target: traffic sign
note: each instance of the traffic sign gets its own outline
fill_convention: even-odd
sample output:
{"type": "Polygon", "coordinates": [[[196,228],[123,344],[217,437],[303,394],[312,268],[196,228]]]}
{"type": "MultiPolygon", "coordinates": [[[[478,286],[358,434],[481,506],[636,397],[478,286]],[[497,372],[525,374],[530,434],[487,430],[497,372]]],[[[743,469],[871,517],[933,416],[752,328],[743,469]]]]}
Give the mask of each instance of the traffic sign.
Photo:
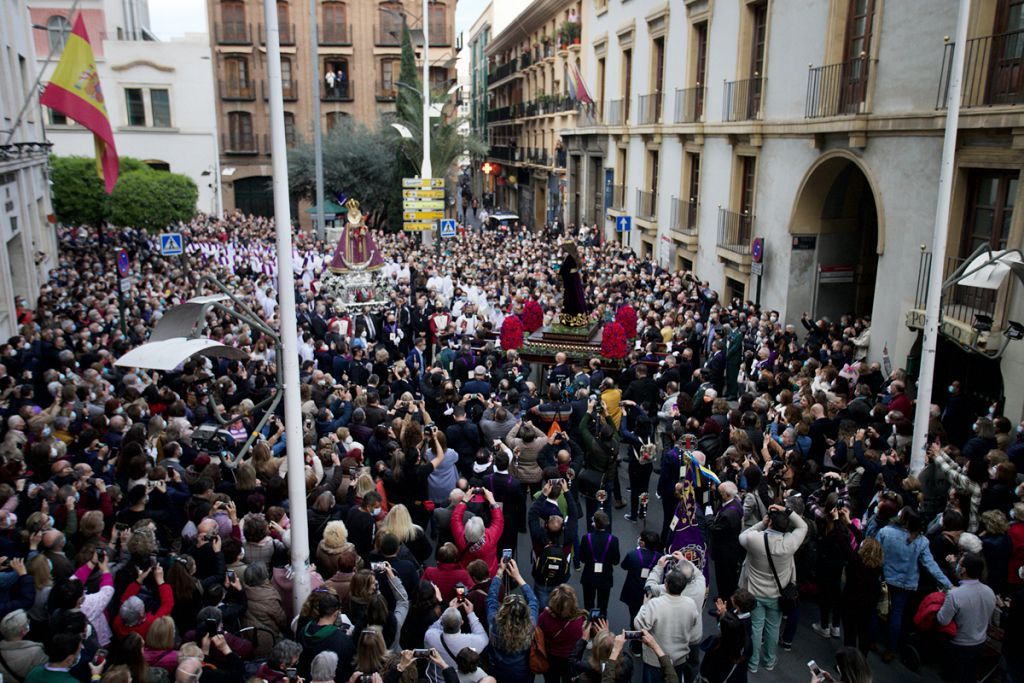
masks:
{"type": "Polygon", "coordinates": [[[161,254],[164,256],[177,256],[183,254],[183,240],[180,233],[162,233],[160,236],[160,242],[161,254]]]}
{"type": "Polygon", "coordinates": [[[408,221],[403,223],[403,231],[432,231],[436,225],[432,222],[408,221]]]}
{"type": "Polygon", "coordinates": [[[403,195],[403,199],[443,199],[445,192],[443,189],[404,189],[402,193],[403,195]]]}
{"type": "Polygon", "coordinates": [[[403,210],[407,211],[424,210],[444,210],[444,200],[417,200],[407,199],[403,201],[403,210]]]}
{"type": "Polygon", "coordinates": [[[126,294],[130,291],[132,284],[132,278],[129,276],[125,276],[120,279],[119,287],[122,294],[126,294]]]}
{"type": "Polygon", "coordinates": [[[128,276],[130,272],[130,266],[129,257],[127,251],[122,249],[117,252],[117,268],[120,276],[123,278],[128,276]]]}
{"type": "Polygon", "coordinates": [[[403,221],[432,221],[444,218],[444,213],[442,209],[437,211],[403,211],[403,221]]]}
{"type": "Polygon", "coordinates": [[[426,189],[430,188],[441,189],[445,188],[445,182],[444,178],[403,178],[403,188],[422,188],[426,189]]]}
{"type": "Polygon", "coordinates": [[[628,232],[631,230],[632,224],[632,216],[625,215],[621,216],[616,219],[616,233],[628,232]]]}
{"type": "Polygon", "coordinates": [[[759,276],[759,277],[763,275],[763,262],[757,261],[753,261],[751,264],[751,274],[759,276]]]}
{"type": "Polygon", "coordinates": [[[764,253],[764,240],[760,237],[755,237],[752,242],[752,261],[758,263],[762,262],[764,253]]]}
{"type": "Polygon", "coordinates": [[[442,238],[446,238],[455,237],[456,233],[456,221],[453,219],[445,219],[440,221],[440,234],[442,238]]]}

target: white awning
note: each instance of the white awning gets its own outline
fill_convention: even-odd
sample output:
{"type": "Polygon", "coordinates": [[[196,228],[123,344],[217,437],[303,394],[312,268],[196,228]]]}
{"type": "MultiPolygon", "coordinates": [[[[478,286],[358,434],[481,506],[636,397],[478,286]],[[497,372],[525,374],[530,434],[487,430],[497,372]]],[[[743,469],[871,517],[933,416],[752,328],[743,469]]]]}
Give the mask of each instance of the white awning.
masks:
{"type": "Polygon", "coordinates": [[[248,354],[242,351],[207,338],[191,339],[176,337],[144,344],[131,350],[116,361],[115,366],[166,371],[170,371],[180,366],[190,357],[198,354],[211,357],[235,359],[246,359],[248,354]]]}
{"type": "Polygon", "coordinates": [[[1011,264],[1022,264],[1021,254],[1015,250],[997,250],[982,253],[971,261],[964,271],[969,274],[959,279],[955,284],[963,286],[994,290],[1000,287],[1011,270],[1011,264]],[[989,264],[993,259],[997,259],[989,264]]]}

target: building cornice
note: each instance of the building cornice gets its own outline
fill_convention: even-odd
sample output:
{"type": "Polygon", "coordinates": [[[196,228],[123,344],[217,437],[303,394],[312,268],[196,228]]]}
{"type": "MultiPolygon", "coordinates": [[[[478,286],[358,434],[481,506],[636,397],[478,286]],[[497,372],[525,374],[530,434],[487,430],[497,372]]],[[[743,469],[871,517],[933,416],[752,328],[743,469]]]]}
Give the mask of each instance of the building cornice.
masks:
{"type": "Polygon", "coordinates": [[[137,67],[148,67],[166,73],[175,73],[175,67],[161,65],[149,60],[140,59],[128,62],[124,64],[112,65],[110,70],[117,72],[125,71],[137,67]]]}
{"type": "Polygon", "coordinates": [[[548,21],[559,12],[574,5],[576,0],[535,0],[531,4],[512,20],[497,36],[493,36],[485,51],[489,57],[516,46],[528,35],[548,21]]]}

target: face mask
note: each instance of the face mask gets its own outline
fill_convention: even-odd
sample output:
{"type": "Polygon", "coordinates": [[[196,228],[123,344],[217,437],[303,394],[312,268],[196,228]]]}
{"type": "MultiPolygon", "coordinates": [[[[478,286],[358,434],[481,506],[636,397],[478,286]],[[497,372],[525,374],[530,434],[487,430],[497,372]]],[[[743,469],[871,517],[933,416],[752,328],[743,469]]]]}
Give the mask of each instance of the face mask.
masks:
{"type": "Polygon", "coordinates": [[[990,478],[993,479],[996,477],[997,470],[997,466],[993,466],[989,468],[988,473],[990,478]]]}
{"type": "Polygon", "coordinates": [[[569,464],[567,463],[565,464],[560,464],[558,465],[558,469],[561,474],[566,474],[569,470],[569,464]]]}
{"type": "Polygon", "coordinates": [[[953,385],[949,385],[948,388],[948,392],[951,394],[953,394],[955,390],[955,388],[953,385]]]}
{"type": "Polygon", "coordinates": [[[382,510],[381,507],[376,507],[370,510],[370,514],[375,517],[379,516],[382,510]]]}
{"type": "Polygon", "coordinates": [[[51,434],[51,430],[49,426],[42,428],[41,435],[44,438],[48,438],[51,434]]]}

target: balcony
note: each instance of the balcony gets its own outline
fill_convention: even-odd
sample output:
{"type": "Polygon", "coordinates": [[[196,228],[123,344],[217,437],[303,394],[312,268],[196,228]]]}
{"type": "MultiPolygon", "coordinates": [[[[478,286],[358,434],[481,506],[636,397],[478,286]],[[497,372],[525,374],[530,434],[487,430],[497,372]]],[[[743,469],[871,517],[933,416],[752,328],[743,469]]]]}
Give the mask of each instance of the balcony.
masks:
{"type": "MultiPolygon", "coordinates": [[[[258,155],[260,152],[258,142],[258,136],[251,134],[233,134],[221,133],[221,149],[225,154],[232,155],[258,155]]],[[[269,154],[269,147],[267,143],[267,136],[264,134],[264,147],[269,154]]]]}
{"type": "Polygon", "coordinates": [[[871,62],[866,56],[840,63],[809,68],[805,109],[805,118],[819,118],[863,113],[871,62]]]}
{"type": "Polygon", "coordinates": [[[519,56],[518,63],[518,70],[522,71],[530,67],[534,61],[531,56],[531,52],[528,51],[523,53],[519,56]]]}
{"type": "Polygon", "coordinates": [[[531,164],[547,167],[549,166],[549,154],[546,149],[532,148],[528,150],[527,159],[531,164]]]}
{"type": "MultiPolygon", "coordinates": [[[[282,91],[284,101],[296,101],[299,97],[299,89],[298,82],[294,79],[282,82],[282,91]]],[[[269,82],[263,81],[260,85],[264,102],[268,100],[269,88],[269,82]]]]}
{"type": "Polygon", "coordinates": [[[752,78],[726,82],[724,88],[723,121],[730,122],[754,120],[761,119],[761,101],[766,78],[752,78]]]}
{"type": "Polygon", "coordinates": [[[320,95],[321,101],[330,102],[338,102],[351,101],[353,98],[353,93],[354,89],[351,80],[335,81],[334,86],[329,86],[326,82],[322,82],[320,88],[320,95]]]}
{"type": "Polygon", "coordinates": [[[620,126],[624,125],[626,118],[626,99],[610,100],[605,107],[604,116],[604,121],[605,125],[614,126],[620,126]]]}
{"type": "MultiPolygon", "coordinates": [[[[988,106],[1006,106],[1024,104],[1024,30],[968,39],[966,46],[961,98],[961,106],[965,108],[988,106]]],[[[951,74],[954,43],[950,42],[946,44],[941,66],[936,108],[943,109],[946,105],[951,74]]]]}
{"type": "Polygon", "coordinates": [[[252,38],[251,25],[243,22],[226,22],[222,23],[218,22],[214,26],[215,43],[222,45],[252,45],[252,38]]]}
{"type": "Polygon", "coordinates": [[[218,89],[221,100],[228,101],[254,101],[256,97],[256,89],[252,81],[245,81],[229,79],[218,79],[218,89]]]}
{"type": "Polygon", "coordinates": [[[492,146],[487,154],[488,158],[492,158],[500,161],[509,162],[519,161],[520,152],[519,148],[512,146],[492,146]]]}
{"type": "MultiPolygon", "coordinates": [[[[296,35],[294,23],[289,24],[279,24],[279,41],[280,45],[289,46],[295,45],[295,37],[296,35]]],[[[265,27],[261,23],[259,26],[259,43],[266,45],[265,27]]]]}
{"type": "Polygon", "coordinates": [[[324,46],[347,46],[352,44],[352,25],[341,25],[335,24],[318,27],[318,37],[319,45],[324,46]]]}
{"type": "Polygon", "coordinates": [[[488,79],[489,84],[495,83],[504,79],[517,72],[518,68],[518,61],[514,58],[497,67],[489,74],[488,79]]]}
{"type": "Polygon", "coordinates": [[[620,211],[625,211],[626,199],[626,185],[612,185],[612,198],[610,206],[613,209],[620,211]]]}
{"type": "Polygon", "coordinates": [[[509,121],[522,115],[525,111],[525,105],[521,104],[514,104],[489,110],[487,111],[487,123],[493,123],[509,121]]]}
{"type": "Polygon", "coordinates": [[[674,122],[678,124],[683,123],[696,123],[702,120],[704,112],[704,104],[706,95],[705,88],[701,86],[684,89],[677,89],[675,93],[675,109],[674,122]]]}
{"type": "Polygon", "coordinates": [[[387,26],[374,25],[374,44],[378,47],[400,47],[402,31],[401,25],[387,26]]]}
{"type": "Polygon", "coordinates": [[[397,87],[394,83],[378,82],[376,85],[375,97],[377,102],[394,102],[397,97],[397,87]]]}
{"type": "Polygon", "coordinates": [[[698,226],[697,222],[699,211],[699,203],[695,200],[688,200],[672,197],[672,213],[671,230],[687,235],[696,235],[698,231],[698,226]]]}
{"type": "Polygon", "coordinates": [[[748,256],[751,252],[751,245],[753,230],[754,216],[746,212],[740,213],[729,211],[723,208],[719,208],[719,223],[717,247],[722,250],[741,256],[748,256]]]}
{"type": "Polygon", "coordinates": [[[576,128],[582,128],[593,127],[601,125],[602,119],[601,113],[596,104],[580,106],[577,110],[576,123],[576,128]]]}
{"type": "MultiPolygon", "coordinates": [[[[1008,318],[1009,297],[1006,289],[986,289],[953,284],[943,290],[941,305],[942,314],[940,328],[942,334],[968,346],[985,347],[985,341],[979,341],[980,333],[975,328],[975,316],[982,315],[992,319],[992,330],[986,332],[989,338],[996,337],[1008,318]]],[[[931,252],[925,252],[920,254],[914,309],[908,315],[908,325],[917,328],[922,327],[929,286],[929,271],[933,261],[931,252]],[[915,320],[920,321],[920,325],[911,324],[915,320]]],[[[943,263],[943,281],[947,282],[968,259],[959,257],[946,257],[943,263]]]]}
{"type": "Polygon", "coordinates": [[[654,220],[657,215],[657,193],[654,191],[645,191],[637,189],[637,206],[636,213],[638,218],[646,220],[654,220]]]}
{"type": "Polygon", "coordinates": [[[638,96],[637,119],[636,123],[639,125],[655,125],[661,123],[662,118],[663,100],[663,96],[660,93],[638,96]]]}

